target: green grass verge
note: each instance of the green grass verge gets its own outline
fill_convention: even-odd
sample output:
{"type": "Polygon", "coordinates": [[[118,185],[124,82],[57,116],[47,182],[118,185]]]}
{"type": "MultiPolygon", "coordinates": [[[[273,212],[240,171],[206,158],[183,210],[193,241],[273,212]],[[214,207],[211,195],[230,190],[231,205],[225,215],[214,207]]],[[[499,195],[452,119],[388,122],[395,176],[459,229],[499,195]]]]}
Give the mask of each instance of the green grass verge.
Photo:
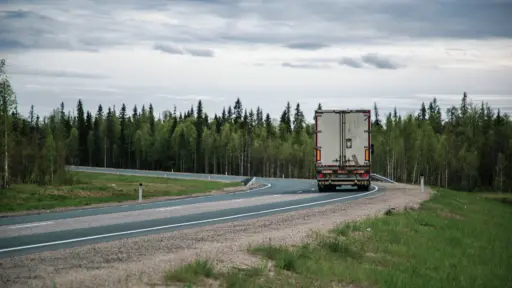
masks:
{"type": "Polygon", "coordinates": [[[493,192],[495,193],[478,193],[477,195],[481,197],[497,200],[507,204],[512,204],[512,193],[497,193],[493,192]]]}
{"type": "Polygon", "coordinates": [[[86,206],[88,205],[112,202],[119,202],[138,199],[138,184],[143,182],[143,198],[166,196],[178,196],[189,195],[207,192],[212,190],[243,185],[239,182],[220,182],[200,180],[177,179],[158,177],[123,175],[101,173],[79,172],[71,172],[74,185],[64,186],[52,186],[44,187],[28,184],[12,185],[7,189],[0,191],[0,212],[9,212],[56,208],[61,207],[86,206]]]}
{"type": "Polygon", "coordinates": [[[477,194],[441,190],[429,200],[423,203],[418,210],[395,213],[389,213],[385,216],[373,218],[336,227],[326,234],[318,234],[314,241],[295,247],[290,247],[267,245],[252,247],[249,252],[272,261],[274,265],[273,271],[253,269],[253,273],[240,272],[234,269],[227,273],[217,273],[216,281],[223,287],[348,287],[421,287],[495,287],[500,288],[512,285],[512,205],[491,199],[484,198],[477,194]]]}

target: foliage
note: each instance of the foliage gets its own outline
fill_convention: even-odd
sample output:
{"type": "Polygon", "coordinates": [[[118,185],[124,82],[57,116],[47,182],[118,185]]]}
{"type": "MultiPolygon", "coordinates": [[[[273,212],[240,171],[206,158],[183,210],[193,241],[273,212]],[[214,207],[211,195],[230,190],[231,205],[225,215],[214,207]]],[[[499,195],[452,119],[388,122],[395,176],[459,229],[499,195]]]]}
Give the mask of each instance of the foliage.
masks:
{"type": "Polygon", "coordinates": [[[471,191],[477,190],[512,191],[512,150],[510,146],[512,137],[512,122],[508,115],[493,111],[489,105],[481,103],[480,108],[468,102],[468,96],[464,92],[460,107],[451,107],[446,110],[446,119],[442,119],[441,110],[434,98],[426,110],[424,104],[417,115],[408,115],[403,118],[396,111],[392,114],[387,115],[384,125],[378,125],[381,119],[375,119],[373,124],[372,140],[376,147],[376,152],[373,158],[373,168],[374,172],[391,178],[399,182],[418,183],[420,175],[424,175],[426,184],[453,189],[471,191]]]}
{"type": "MultiPolygon", "coordinates": [[[[8,175],[3,166],[1,170],[11,182],[47,184],[57,181],[52,175],[64,170],[65,165],[72,165],[222,174],[268,177],[314,178],[314,125],[307,120],[298,103],[293,110],[289,102],[277,121],[259,107],[255,110],[244,108],[240,99],[212,117],[204,112],[203,102],[199,101],[196,107],[183,112],[165,110],[161,118],[155,117],[152,105],[139,107],[135,105],[130,113],[124,103],[119,111],[99,105],[96,113],[85,111],[82,100],[78,100],[75,116],[65,112],[64,104],[42,119],[31,110],[27,119],[17,112],[14,94],[10,88],[5,94],[9,104],[6,111],[0,108],[0,129],[8,130],[8,138],[1,132],[2,164],[6,160],[3,148],[7,147],[8,175]]],[[[435,98],[428,105],[422,104],[418,113],[401,116],[396,109],[382,120],[375,102],[372,129],[372,141],[375,145],[372,171],[400,182],[418,183],[421,173],[425,176],[426,184],[471,191],[478,190],[512,191],[512,122],[509,117],[483,103],[479,107],[470,103],[465,92],[460,107],[447,108],[444,119],[435,98]]]]}

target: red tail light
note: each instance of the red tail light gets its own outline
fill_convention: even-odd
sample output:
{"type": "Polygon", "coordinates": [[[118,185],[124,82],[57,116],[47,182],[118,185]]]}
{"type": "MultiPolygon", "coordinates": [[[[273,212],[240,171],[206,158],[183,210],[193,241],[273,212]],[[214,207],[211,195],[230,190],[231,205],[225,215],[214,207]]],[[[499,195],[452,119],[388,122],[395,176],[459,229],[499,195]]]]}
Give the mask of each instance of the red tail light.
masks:
{"type": "Polygon", "coordinates": [[[321,173],[317,176],[320,178],[324,177],[323,176],[323,174],[321,173]]]}
{"type": "Polygon", "coordinates": [[[364,173],[366,174],[363,174],[363,178],[368,178],[368,174],[364,173]]]}

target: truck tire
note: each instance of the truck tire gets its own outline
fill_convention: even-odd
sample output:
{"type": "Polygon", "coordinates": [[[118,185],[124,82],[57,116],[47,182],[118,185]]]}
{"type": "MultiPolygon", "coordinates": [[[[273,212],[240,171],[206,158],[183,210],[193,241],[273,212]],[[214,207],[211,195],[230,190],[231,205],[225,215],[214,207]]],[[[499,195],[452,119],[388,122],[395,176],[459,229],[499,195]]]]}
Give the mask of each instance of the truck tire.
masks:
{"type": "Polygon", "coordinates": [[[361,191],[366,192],[370,190],[370,185],[358,185],[357,188],[358,191],[361,191]]]}
{"type": "Polygon", "coordinates": [[[330,192],[334,190],[335,190],[336,186],[332,185],[326,185],[324,186],[318,185],[318,191],[322,193],[323,192],[330,192]]]}

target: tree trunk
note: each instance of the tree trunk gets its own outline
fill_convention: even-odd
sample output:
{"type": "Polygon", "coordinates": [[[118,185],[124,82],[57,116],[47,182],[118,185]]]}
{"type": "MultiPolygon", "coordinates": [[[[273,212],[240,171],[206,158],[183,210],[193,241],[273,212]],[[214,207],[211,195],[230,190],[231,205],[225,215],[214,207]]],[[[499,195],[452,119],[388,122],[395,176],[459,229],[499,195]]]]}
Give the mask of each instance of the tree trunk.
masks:
{"type": "Polygon", "coordinates": [[[128,168],[129,168],[133,167],[131,165],[131,137],[128,141],[128,168]]]}
{"type": "Polygon", "coordinates": [[[224,171],[226,175],[228,172],[228,154],[226,151],[225,160],[225,171],[224,171]]]}
{"type": "Polygon", "coordinates": [[[217,164],[216,149],[214,149],[213,152],[213,173],[216,174],[217,174],[217,164]]]}
{"type": "Polygon", "coordinates": [[[4,163],[4,188],[8,188],[8,177],[9,173],[8,168],[8,122],[7,95],[7,87],[5,82],[4,81],[3,88],[3,93],[6,95],[2,95],[4,108],[4,127],[5,133],[4,138],[4,158],[5,156],[4,163]]]}
{"type": "Polygon", "coordinates": [[[416,162],[414,166],[412,180],[412,181],[413,186],[416,182],[416,175],[417,165],[418,163],[416,162]]]}
{"type": "Polygon", "coordinates": [[[205,172],[207,175],[209,170],[208,167],[208,155],[207,151],[204,151],[205,157],[205,172]]]}
{"type": "Polygon", "coordinates": [[[448,166],[446,161],[445,166],[445,189],[449,188],[448,187],[448,166]]]}

